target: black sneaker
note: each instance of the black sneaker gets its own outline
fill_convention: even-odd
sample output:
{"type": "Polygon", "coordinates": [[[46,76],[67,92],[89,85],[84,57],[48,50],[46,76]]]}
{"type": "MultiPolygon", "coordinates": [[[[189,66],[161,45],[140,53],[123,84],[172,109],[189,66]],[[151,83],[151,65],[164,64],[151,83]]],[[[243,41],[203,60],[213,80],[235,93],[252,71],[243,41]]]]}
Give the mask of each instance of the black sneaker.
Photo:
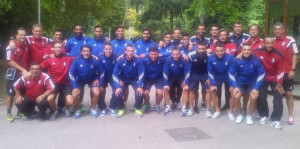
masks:
{"type": "Polygon", "coordinates": [[[43,113],[39,113],[37,118],[39,118],[37,119],[41,122],[46,120],[46,116],[45,113],[41,114],[43,113]]]}
{"type": "Polygon", "coordinates": [[[64,112],[64,107],[58,107],[58,111],[57,109],[58,113],[59,114],[63,114],[64,112]]]}
{"type": "Polygon", "coordinates": [[[201,109],[202,111],[206,111],[206,104],[207,103],[203,102],[201,104],[201,109]]]}
{"type": "Polygon", "coordinates": [[[200,112],[198,106],[195,106],[194,109],[194,113],[195,113],[199,114],[200,112]]]}

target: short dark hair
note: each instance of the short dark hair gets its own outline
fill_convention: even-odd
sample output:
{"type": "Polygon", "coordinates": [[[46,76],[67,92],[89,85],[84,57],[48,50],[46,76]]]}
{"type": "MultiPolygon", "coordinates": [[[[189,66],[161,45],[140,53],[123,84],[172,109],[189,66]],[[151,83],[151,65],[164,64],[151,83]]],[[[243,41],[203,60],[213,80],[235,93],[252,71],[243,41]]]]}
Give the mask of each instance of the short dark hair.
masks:
{"type": "Polygon", "coordinates": [[[181,30],[179,28],[175,28],[174,30],[173,28],[173,34],[175,30],[179,30],[181,34],[181,30]]]}
{"type": "Polygon", "coordinates": [[[32,26],[32,30],[35,30],[33,29],[37,27],[42,28],[41,25],[37,24],[33,24],[32,26]]]}
{"type": "Polygon", "coordinates": [[[216,24],[212,24],[210,27],[210,31],[213,27],[217,27],[219,30],[219,26],[216,24]]]}
{"type": "Polygon", "coordinates": [[[251,46],[251,44],[247,42],[243,43],[242,42],[242,46],[251,46]]]}
{"type": "Polygon", "coordinates": [[[217,41],[215,45],[214,49],[216,49],[216,47],[224,47],[224,44],[219,41],[217,41]]]}
{"type": "Polygon", "coordinates": [[[266,35],[265,34],[264,39],[269,38],[275,39],[274,38],[274,36],[270,35],[266,35]]]}
{"type": "Polygon", "coordinates": [[[158,52],[158,49],[154,46],[150,48],[149,52],[158,52]]]}
{"type": "Polygon", "coordinates": [[[22,30],[26,32],[26,29],[22,27],[21,27],[17,28],[17,29],[15,33],[16,36],[18,33],[18,31],[22,30]]]}
{"type": "Polygon", "coordinates": [[[182,37],[188,37],[191,36],[187,33],[184,33],[183,32],[182,37]]]}
{"type": "Polygon", "coordinates": [[[96,28],[100,28],[102,31],[102,27],[100,25],[96,25],[95,27],[94,25],[94,31],[96,28]]]}
{"type": "Polygon", "coordinates": [[[110,42],[106,42],[105,41],[104,46],[109,45],[107,46],[112,46],[110,42]]]}
{"type": "Polygon", "coordinates": [[[128,44],[125,48],[126,51],[128,47],[130,47],[134,48],[135,47],[131,44],[128,44]]]}
{"type": "Polygon", "coordinates": [[[62,42],[60,41],[55,41],[54,40],[53,45],[57,44],[61,44],[62,46],[62,42]]]}
{"type": "Polygon", "coordinates": [[[171,35],[173,34],[169,32],[165,32],[167,33],[164,33],[164,37],[167,35],[171,35]]]}
{"type": "Polygon", "coordinates": [[[226,32],[228,36],[229,34],[229,32],[225,29],[220,29],[219,31],[219,35],[221,32],[226,32]]]}
{"type": "Polygon", "coordinates": [[[151,35],[151,30],[148,28],[143,28],[142,30],[142,34],[144,31],[149,31],[151,35]]]}
{"type": "Polygon", "coordinates": [[[30,63],[30,68],[34,65],[39,65],[40,67],[40,63],[39,63],[35,61],[34,61],[30,63]]]}
{"type": "Polygon", "coordinates": [[[88,48],[91,52],[91,47],[88,45],[83,45],[81,48],[81,52],[83,49],[84,48],[88,48]]]}
{"type": "Polygon", "coordinates": [[[234,21],[233,28],[236,24],[239,25],[243,25],[241,21],[236,21],[235,23],[234,21]]]}
{"type": "Polygon", "coordinates": [[[179,52],[179,48],[176,46],[175,46],[170,50],[173,51],[177,51],[178,50],[179,52]]]}
{"type": "Polygon", "coordinates": [[[82,25],[78,24],[75,24],[73,27],[73,31],[77,26],[81,26],[79,27],[83,28],[82,25]]]}
{"type": "Polygon", "coordinates": [[[259,25],[257,24],[251,24],[248,29],[250,32],[250,28],[254,26],[256,26],[258,29],[259,31],[259,25]]]}
{"type": "Polygon", "coordinates": [[[205,29],[205,25],[203,24],[198,24],[197,26],[197,30],[199,26],[203,26],[205,29]]]}
{"type": "Polygon", "coordinates": [[[205,46],[206,46],[206,43],[203,41],[201,41],[197,43],[197,47],[198,45],[205,46]]]}
{"type": "Polygon", "coordinates": [[[117,26],[115,30],[116,31],[119,29],[123,29],[124,31],[124,26],[119,25],[121,26],[117,26]]]}
{"type": "Polygon", "coordinates": [[[53,32],[54,35],[57,31],[58,32],[62,33],[62,30],[59,29],[55,29],[53,32]]]}

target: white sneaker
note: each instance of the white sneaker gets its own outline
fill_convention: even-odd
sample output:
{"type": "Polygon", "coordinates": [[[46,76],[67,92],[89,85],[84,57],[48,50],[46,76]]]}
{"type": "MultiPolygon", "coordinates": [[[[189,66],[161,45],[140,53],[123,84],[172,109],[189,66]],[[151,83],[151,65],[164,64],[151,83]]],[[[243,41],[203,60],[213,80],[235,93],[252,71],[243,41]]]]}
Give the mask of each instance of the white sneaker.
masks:
{"type": "Polygon", "coordinates": [[[242,116],[241,114],[237,116],[235,120],[236,125],[237,124],[240,124],[243,120],[243,114],[242,116]]]}
{"type": "Polygon", "coordinates": [[[212,113],[211,112],[207,110],[205,113],[206,118],[211,118],[212,117],[212,113]]]}
{"type": "Polygon", "coordinates": [[[259,122],[260,125],[262,125],[266,124],[268,119],[266,118],[268,117],[262,117],[259,122]]]}
{"type": "Polygon", "coordinates": [[[188,109],[187,114],[187,116],[192,116],[194,112],[193,109],[188,109]]]}
{"type": "Polygon", "coordinates": [[[246,121],[248,125],[253,125],[253,121],[252,116],[248,115],[246,118],[246,121]]]}
{"type": "Polygon", "coordinates": [[[276,129],[281,130],[282,128],[280,121],[274,121],[269,124],[276,129]]]}
{"type": "Polygon", "coordinates": [[[219,112],[214,112],[214,114],[212,116],[213,119],[217,118],[222,114],[219,112]]]}
{"type": "Polygon", "coordinates": [[[228,117],[230,121],[234,121],[235,119],[235,118],[233,114],[233,113],[228,112],[228,117]]]}
{"type": "Polygon", "coordinates": [[[291,115],[288,119],[288,123],[287,121],[288,125],[293,125],[294,124],[294,120],[292,116],[291,115]]]}

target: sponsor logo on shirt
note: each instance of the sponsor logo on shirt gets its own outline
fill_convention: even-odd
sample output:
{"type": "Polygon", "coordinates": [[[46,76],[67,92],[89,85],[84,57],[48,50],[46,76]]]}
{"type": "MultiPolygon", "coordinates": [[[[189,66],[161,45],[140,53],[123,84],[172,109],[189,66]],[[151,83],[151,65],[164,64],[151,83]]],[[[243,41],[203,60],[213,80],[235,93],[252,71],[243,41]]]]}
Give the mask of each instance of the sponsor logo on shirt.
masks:
{"type": "Polygon", "coordinates": [[[273,57],[271,62],[274,63],[275,61],[275,59],[273,57]]]}

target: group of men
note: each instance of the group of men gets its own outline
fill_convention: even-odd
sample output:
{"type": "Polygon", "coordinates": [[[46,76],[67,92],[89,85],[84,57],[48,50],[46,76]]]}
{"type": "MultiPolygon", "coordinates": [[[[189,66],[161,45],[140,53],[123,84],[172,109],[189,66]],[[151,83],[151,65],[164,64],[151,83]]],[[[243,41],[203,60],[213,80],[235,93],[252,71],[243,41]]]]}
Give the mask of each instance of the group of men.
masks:
{"type": "Polygon", "coordinates": [[[180,29],[174,29],[173,33],[165,32],[163,41],[157,43],[151,39],[151,30],[146,28],[142,30],[141,38],[134,42],[124,38],[124,29],[121,25],[115,29],[116,38],[112,41],[103,35],[101,26],[94,26],[94,39],[83,34],[83,29],[81,25],[75,25],[73,29],[74,35],[66,41],[62,41],[62,31],[54,30],[52,40],[42,36],[42,29],[40,25],[32,25],[32,36],[26,36],[26,31],[23,27],[16,30],[16,40],[11,41],[7,49],[7,58],[9,67],[6,75],[7,81],[7,122],[13,122],[11,111],[14,97],[16,97],[17,116],[23,118],[38,118],[42,120],[46,119],[46,110],[50,109],[50,120],[55,120],[59,113],[65,112],[65,116],[69,117],[73,114],[76,119],[80,118],[81,114],[85,109],[82,103],[85,84],[90,88],[91,105],[88,111],[93,117],[104,116],[108,114],[119,117],[124,117],[130,84],[135,92],[135,102],[133,109],[136,115],[140,116],[151,111],[162,112],[166,116],[178,108],[181,101],[180,115],[185,116],[191,116],[195,113],[199,113],[198,103],[200,83],[202,99],[201,107],[205,112],[206,118],[218,118],[223,110],[228,110],[228,118],[238,124],[242,122],[246,115],[246,124],[253,125],[253,113],[257,109],[260,119],[259,124],[266,124],[269,114],[267,98],[268,86],[270,85],[274,96],[273,103],[273,111],[271,115],[271,125],[277,129],[281,129],[281,119],[283,111],[283,95],[286,95],[289,116],[287,124],[293,124],[293,98],[292,93],[298,52],[295,40],[291,37],[286,36],[283,24],[279,22],[274,25],[274,36],[265,36],[264,39],[259,38],[259,26],[255,24],[250,25],[248,34],[243,33],[243,27],[241,22],[236,22],[233,26],[234,33],[230,36],[230,32],[215,25],[210,26],[210,38],[205,37],[205,25],[201,24],[197,25],[197,34],[193,36],[181,33],[180,29]],[[106,106],[105,97],[109,82],[112,92],[109,107],[106,106]],[[155,103],[151,107],[150,96],[150,88],[155,85],[155,103]],[[222,86],[225,86],[225,104],[221,109],[222,86]],[[161,103],[164,98],[163,108],[161,111],[161,103]],[[240,100],[243,95],[243,103],[242,107],[240,100]],[[36,112],[35,105],[40,109],[36,112]],[[56,103],[56,97],[59,93],[59,97],[56,103]],[[247,111],[249,99],[250,103],[247,111]]]}

